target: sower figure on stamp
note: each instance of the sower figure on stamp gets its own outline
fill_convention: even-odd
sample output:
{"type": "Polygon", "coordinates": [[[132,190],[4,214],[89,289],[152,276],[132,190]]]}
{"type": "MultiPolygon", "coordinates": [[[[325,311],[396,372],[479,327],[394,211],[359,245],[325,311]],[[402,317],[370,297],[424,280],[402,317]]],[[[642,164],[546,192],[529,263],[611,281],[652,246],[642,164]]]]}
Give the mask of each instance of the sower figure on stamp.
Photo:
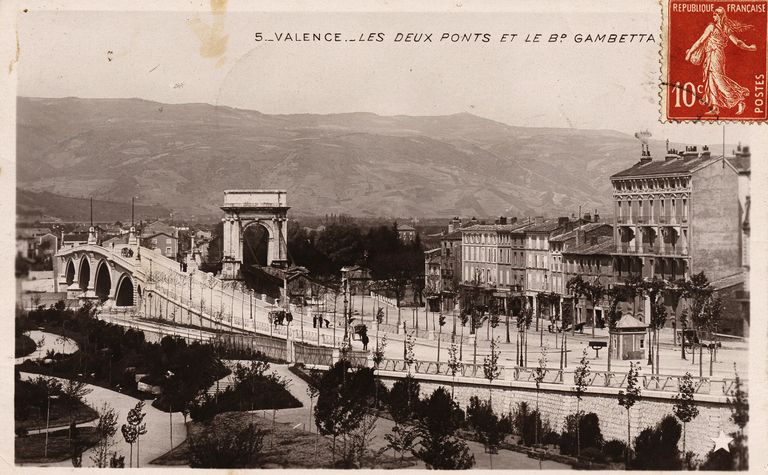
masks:
{"type": "Polygon", "coordinates": [[[748,51],[756,51],[756,45],[748,45],[734,35],[752,28],[752,26],[728,18],[724,8],[719,7],[714,10],[713,17],[713,22],[708,25],[701,36],[686,52],[685,60],[697,65],[702,64],[703,74],[704,94],[699,100],[710,108],[707,114],[718,115],[721,107],[730,109],[737,106],[737,115],[743,114],[745,107],[745,99],[749,94],[749,90],[737,83],[726,75],[725,70],[726,60],[725,49],[729,41],[733,42],[739,48],[748,51]]]}

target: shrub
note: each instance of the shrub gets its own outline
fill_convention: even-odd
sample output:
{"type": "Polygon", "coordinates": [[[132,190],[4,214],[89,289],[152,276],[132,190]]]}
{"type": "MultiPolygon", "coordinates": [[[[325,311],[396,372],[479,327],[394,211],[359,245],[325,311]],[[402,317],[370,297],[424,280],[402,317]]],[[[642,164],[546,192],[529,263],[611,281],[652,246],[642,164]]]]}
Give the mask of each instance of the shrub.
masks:
{"type": "Polygon", "coordinates": [[[464,417],[463,412],[443,387],[437,389],[427,398],[417,406],[418,410],[416,416],[417,433],[420,437],[419,448],[413,451],[414,455],[423,461],[428,468],[448,470],[465,469],[471,468],[475,462],[474,457],[465,442],[455,437],[454,434],[464,417]]]}
{"type": "Polygon", "coordinates": [[[608,461],[616,462],[620,462],[624,460],[626,445],[624,441],[616,439],[612,439],[603,445],[603,453],[608,461]]]}
{"type": "Polygon", "coordinates": [[[393,419],[398,423],[403,423],[412,419],[416,410],[416,407],[419,401],[420,386],[418,382],[409,375],[404,378],[397,380],[394,384],[388,395],[389,411],[393,419]]]}
{"type": "Polygon", "coordinates": [[[561,436],[557,432],[553,431],[547,431],[542,438],[542,443],[548,445],[558,445],[559,447],[561,436]]]}
{"type": "Polygon", "coordinates": [[[585,448],[581,451],[581,458],[588,460],[592,462],[600,463],[604,462],[604,458],[603,454],[599,448],[593,446],[585,448]]]}
{"type": "MultiPolygon", "coordinates": [[[[585,448],[592,447],[600,449],[604,443],[599,424],[599,417],[594,413],[589,413],[581,416],[579,440],[582,452],[585,448]]],[[[576,455],[578,452],[576,447],[577,435],[576,437],[577,426],[576,422],[577,414],[572,414],[566,417],[565,424],[565,429],[560,440],[560,453],[566,455],[576,455]]]]}
{"type": "Polygon", "coordinates": [[[514,422],[514,432],[520,436],[520,444],[528,446],[532,446],[535,442],[536,438],[536,428],[538,423],[539,435],[547,433],[551,430],[548,422],[542,422],[539,411],[530,411],[526,402],[520,402],[512,418],[514,422]]]}
{"type": "Polygon", "coordinates": [[[493,411],[489,401],[480,401],[477,396],[470,397],[470,404],[467,409],[467,420],[468,424],[475,432],[481,442],[489,453],[496,453],[503,434],[501,425],[498,417],[493,411]]]}
{"type": "Polygon", "coordinates": [[[683,428],[674,416],[668,415],[654,428],[645,428],[635,439],[635,458],[630,462],[631,468],[643,470],[679,470],[682,465],[678,445],[683,428]]]}
{"type": "Polygon", "coordinates": [[[193,468],[244,468],[256,462],[261,454],[265,431],[259,430],[250,423],[248,426],[235,432],[221,431],[216,433],[208,432],[189,438],[190,463],[193,468]]]}

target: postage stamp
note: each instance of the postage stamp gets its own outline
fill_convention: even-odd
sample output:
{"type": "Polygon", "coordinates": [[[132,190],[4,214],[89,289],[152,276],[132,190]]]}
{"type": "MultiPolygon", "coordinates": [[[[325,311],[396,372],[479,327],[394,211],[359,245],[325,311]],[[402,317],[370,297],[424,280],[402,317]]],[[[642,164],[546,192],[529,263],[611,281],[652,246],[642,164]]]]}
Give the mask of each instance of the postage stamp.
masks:
{"type": "Polygon", "coordinates": [[[766,102],[766,42],[768,1],[698,0],[668,0],[664,5],[662,32],[662,56],[663,74],[661,83],[663,99],[663,119],[670,121],[765,121],[768,117],[766,102]]]}

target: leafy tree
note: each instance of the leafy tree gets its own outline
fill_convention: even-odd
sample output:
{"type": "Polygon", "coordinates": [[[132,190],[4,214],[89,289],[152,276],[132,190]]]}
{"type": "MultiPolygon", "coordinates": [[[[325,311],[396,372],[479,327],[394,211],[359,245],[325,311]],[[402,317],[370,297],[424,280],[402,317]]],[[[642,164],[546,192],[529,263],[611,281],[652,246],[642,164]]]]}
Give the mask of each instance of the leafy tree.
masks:
{"type": "Polygon", "coordinates": [[[482,401],[476,396],[470,397],[470,404],[467,410],[467,421],[469,425],[475,432],[478,438],[485,448],[485,451],[489,454],[490,464],[492,469],[492,454],[497,453],[503,434],[503,429],[498,417],[494,412],[490,401],[482,401]]]}
{"type": "Polygon", "coordinates": [[[609,329],[607,369],[610,373],[611,369],[612,356],[613,350],[613,336],[612,334],[616,329],[617,324],[621,316],[619,308],[618,309],[619,304],[627,298],[627,292],[625,286],[615,285],[606,290],[606,297],[608,301],[608,308],[607,313],[609,329]]]}
{"type": "Polygon", "coordinates": [[[475,462],[470,450],[464,442],[453,435],[463,421],[463,413],[444,388],[439,387],[419,405],[416,421],[416,428],[419,438],[419,448],[414,451],[414,455],[424,462],[428,468],[448,470],[467,469],[472,467],[475,462]]]}
{"type": "Polygon", "coordinates": [[[574,385],[573,390],[576,396],[577,400],[576,425],[576,453],[579,457],[581,444],[580,439],[580,427],[581,419],[580,402],[588,386],[588,379],[591,372],[589,366],[589,362],[587,359],[586,347],[582,352],[582,357],[574,373],[574,385]]]}
{"type": "Polygon", "coordinates": [[[449,355],[448,366],[451,373],[452,379],[452,389],[451,394],[452,400],[454,396],[455,384],[455,379],[456,375],[460,372],[463,365],[458,355],[458,348],[455,343],[451,343],[449,350],[449,355]]]}
{"type": "Polygon", "coordinates": [[[499,378],[502,369],[498,363],[500,352],[498,349],[498,343],[496,339],[491,341],[490,350],[491,351],[489,355],[485,357],[483,366],[484,376],[489,382],[489,402],[492,401],[492,385],[493,381],[499,378]]]}
{"type": "Polygon", "coordinates": [[[331,435],[333,439],[333,459],[335,463],[337,437],[341,437],[344,444],[343,453],[348,454],[347,444],[352,433],[359,428],[366,415],[371,409],[374,396],[375,384],[372,368],[358,368],[351,372],[351,364],[346,360],[342,359],[323,375],[318,387],[319,395],[317,404],[315,408],[315,423],[321,435],[331,435]]]}
{"type": "Polygon", "coordinates": [[[574,455],[578,457],[582,455],[581,450],[591,448],[601,449],[603,442],[603,438],[600,427],[599,418],[596,413],[590,413],[584,414],[583,411],[577,413],[568,415],[565,420],[564,430],[560,440],[560,448],[561,454],[574,455]]]}
{"type": "MultiPolygon", "coordinates": [[[[540,357],[538,361],[538,365],[534,371],[534,378],[536,385],[536,411],[539,412],[539,397],[540,385],[544,379],[547,371],[547,349],[545,345],[541,349],[541,353],[540,357]]],[[[538,444],[539,440],[538,438],[539,428],[537,423],[535,434],[535,443],[538,444]]]]}
{"type": "Polygon", "coordinates": [[[384,437],[388,444],[387,447],[392,449],[395,454],[399,454],[401,462],[404,458],[404,454],[411,451],[415,446],[417,435],[415,428],[411,425],[407,424],[395,424],[390,432],[384,435],[384,437]]]}
{"type": "MultiPolygon", "coordinates": [[[[377,371],[384,359],[386,346],[388,345],[387,335],[385,334],[380,343],[377,338],[377,346],[373,353],[372,358],[374,365],[374,367],[377,371]]],[[[377,408],[379,405],[379,383],[377,383],[375,393],[375,402],[377,408]]]]}
{"type": "Polygon", "coordinates": [[[419,400],[420,384],[409,375],[404,378],[398,379],[393,385],[389,393],[389,412],[396,424],[404,424],[413,419],[416,409],[416,404],[419,400]]]}
{"type": "Polygon", "coordinates": [[[526,302],[522,309],[517,319],[518,332],[521,340],[520,349],[520,357],[519,366],[527,366],[527,347],[528,343],[527,338],[527,331],[531,326],[533,315],[533,308],[526,302]]]}
{"type": "Polygon", "coordinates": [[[699,415],[699,411],[694,401],[694,388],[690,373],[687,372],[679,381],[679,390],[678,394],[674,396],[675,403],[673,407],[673,411],[675,415],[683,424],[683,454],[687,454],[686,447],[686,425],[699,415]]]}
{"type": "Polygon", "coordinates": [[[535,444],[536,434],[536,427],[542,427],[542,432],[548,432],[549,428],[548,423],[541,421],[541,414],[535,410],[531,412],[526,402],[522,402],[517,405],[511,420],[514,430],[520,435],[522,444],[528,446],[535,444]]]}
{"type": "Polygon", "coordinates": [[[190,465],[194,468],[245,468],[259,460],[263,446],[263,441],[266,431],[259,429],[250,423],[247,427],[233,431],[219,431],[207,430],[198,435],[189,437],[190,465]]]}
{"type": "Polygon", "coordinates": [[[738,431],[734,434],[733,433],[735,450],[738,456],[738,460],[736,464],[739,470],[748,470],[748,455],[746,443],[747,438],[745,434],[744,430],[749,420],[749,405],[747,392],[743,390],[741,380],[737,372],[735,375],[734,390],[733,388],[731,395],[727,400],[731,411],[730,420],[738,427],[738,431]]]}
{"type": "MultiPolygon", "coordinates": [[[[679,318],[683,330],[691,323],[695,326],[699,323],[703,323],[707,321],[706,317],[703,321],[700,316],[706,300],[710,297],[712,291],[707,278],[703,272],[694,275],[688,280],[683,280],[676,282],[680,288],[679,293],[679,297],[689,301],[690,308],[693,322],[689,322],[684,311],[679,318]]],[[[684,335],[681,341],[681,355],[682,359],[686,359],[685,352],[686,341],[684,335]]]]}
{"type": "Polygon", "coordinates": [[[415,346],[415,336],[413,332],[407,334],[404,343],[404,362],[406,366],[408,375],[412,375],[412,367],[416,361],[414,350],[415,346]]]}
{"type": "Polygon", "coordinates": [[[137,451],[136,458],[137,468],[139,467],[140,447],[140,437],[147,433],[146,425],[143,421],[146,415],[143,411],[144,405],[144,401],[139,401],[128,413],[127,419],[128,425],[132,427],[135,434],[135,441],[137,445],[137,451]]]}
{"type": "MultiPolygon", "coordinates": [[[[61,389],[69,416],[70,426],[74,419],[75,408],[82,404],[84,397],[92,392],[92,389],[88,388],[85,382],[76,380],[72,378],[68,378],[63,385],[61,389]]],[[[70,442],[72,437],[71,429],[68,435],[70,442]]]]}
{"type": "Polygon", "coordinates": [[[306,391],[307,394],[310,399],[309,416],[309,427],[312,428],[312,422],[313,404],[314,400],[319,394],[319,390],[314,382],[310,382],[307,386],[306,391]]]}
{"type": "Polygon", "coordinates": [[[673,416],[667,416],[654,428],[647,428],[641,431],[635,440],[635,456],[628,468],[644,470],[679,470],[682,465],[678,445],[681,433],[681,426],[673,416]]]}
{"type": "Polygon", "coordinates": [[[438,343],[437,350],[437,361],[439,364],[440,360],[441,341],[442,329],[446,322],[446,318],[445,317],[441,312],[438,317],[438,323],[439,327],[437,343],[438,343]]]}
{"type": "Polygon", "coordinates": [[[98,441],[95,447],[94,452],[91,456],[91,460],[95,463],[98,468],[105,468],[109,466],[109,458],[112,452],[111,450],[115,444],[114,437],[117,432],[117,420],[118,416],[114,409],[105,402],[99,411],[99,416],[96,428],[96,432],[98,436],[98,441]]]}
{"type": "Polygon", "coordinates": [[[124,440],[130,445],[129,462],[129,467],[132,467],[133,457],[133,444],[136,443],[138,436],[138,432],[136,427],[130,424],[124,424],[121,426],[121,430],[124,440]]]}
{"type": "Polygon", "coordinates": [[[627,412],[627,446],[626,465],[629,466],[631,441],[631,431],[630,410],[639,399],[641,392],[641,388],[638,379],[638,374],[640,367],[633,362],[630,362],[630,368],[627,375],[626,391],[621,390],[618,395],[618,404],[625,408],[627,412]]]}
{"type": "Polygon", "coordinates": [[[478,338],[477,331],[480,327],[481,328],[487,318],[483,307],[474,307],[470,315],[471,317],[471,323],[473,332],[475,336],[473,343],[474,347],[473,354],[473,364],[476,365],[477,363],[477,342],[478,338]]]}
{"type": "Polygon", "coordinates": [[[648,364],[651,365],[652,371],[658,373],[659,357],[659,352],[658,331],[665,326],[667,315],[667,311],[664,302],[664,293],[668,286],[667,281],[655,278],[651,280],[643,282],[643,288],[651,303],[650,328],[653,332],[651,341],[649,341],[649,353],[648,364]],[[655,361],[653,355],[655,351],[655,361]]]}
{"type": "Polygon", "coordinates": [[[469,313],[466,309],[462,309],[459,315],[459,319],[461,324],[461,331],[459,349],[459,361],[463,360],[463,353],[464,331],[465,327],[469,321],[469,313]]]}
{"type": "Polygon", "coordinates": [[[583,278],[580,274],[568,280],[566,284],[566,288],[570,293],[573,297],[573,303],[574,309],[573,313],[574,317],[574,321],[572,327],[572,332],[575,331],[575,307],[580,299],[586,296],[588,284],[583,278]]]}

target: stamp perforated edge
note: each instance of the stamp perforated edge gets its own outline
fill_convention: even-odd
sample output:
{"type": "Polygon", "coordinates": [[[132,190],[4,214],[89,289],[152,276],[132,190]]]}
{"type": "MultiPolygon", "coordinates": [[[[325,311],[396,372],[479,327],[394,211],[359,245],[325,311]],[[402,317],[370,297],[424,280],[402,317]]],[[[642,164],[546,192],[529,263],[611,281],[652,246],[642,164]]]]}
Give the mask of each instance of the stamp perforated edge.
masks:
{"type": "MultiPolygon", "coordinates": [[[[735,119],[731,118],[725,119],[704,119],[700,120],[692,119],[683,120],[679,119],[669,119],[666,114],[669,97],[666,81],[668,71],[667,60],[668,62],[666,46],[668,42],[668,34],[669,5],[672,0],[659,0],[661,14],[659,50],[660,77],[658,82],[659,110],[659,122],[663,124],[721,124],[762,125],[768,122],[768,118],[764,119],[735,119]]],[[[766,63],[768,66],[768,48],[766,54],[766,63]]],[[[732,1],[737,2],[741,0],[719,0],[722,1],[732,1]]]]}

